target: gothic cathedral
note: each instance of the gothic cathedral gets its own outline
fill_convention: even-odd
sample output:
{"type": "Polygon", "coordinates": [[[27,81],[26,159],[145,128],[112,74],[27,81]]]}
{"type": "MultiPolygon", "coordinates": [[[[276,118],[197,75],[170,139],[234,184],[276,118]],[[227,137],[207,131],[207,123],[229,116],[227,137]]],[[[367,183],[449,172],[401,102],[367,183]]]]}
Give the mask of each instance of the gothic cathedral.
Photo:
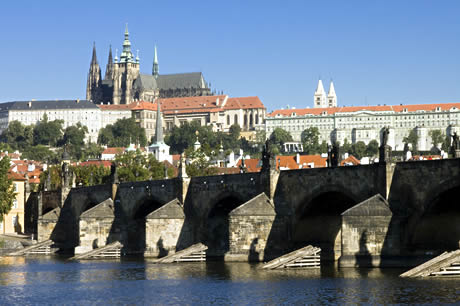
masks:
{"type": "Polygon", "coordinates": [[[101,77],[101,70],[97,60],[95,44],[93,48],[92,58],[87,81],[86,99],[92,101],[97,104],[105,103],[118,104],[128,104],[135,100],[152,101],[156,98],[164,98],[212,95],[210,87],[206,82],[201,72],[160,75],[156,46],[155,49],[152,74],[142,74],[139,70],[139,57],[134,58],[132,51],[127,26],[124,35],[123,49],[119,59],[116,53],[114,60],[112,57],[112,51],[110,47],[104,80],[101,77]]]}

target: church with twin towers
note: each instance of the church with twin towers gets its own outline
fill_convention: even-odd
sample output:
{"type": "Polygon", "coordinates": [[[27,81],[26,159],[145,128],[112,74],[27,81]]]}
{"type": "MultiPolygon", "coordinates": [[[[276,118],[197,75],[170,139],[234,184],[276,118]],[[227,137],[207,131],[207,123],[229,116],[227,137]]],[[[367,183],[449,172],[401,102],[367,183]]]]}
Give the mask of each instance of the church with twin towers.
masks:
{"type": "Polygon", "coordinates": [[[329,92],[326,94],[321,78],[318,82],[317,88],[314,94],[314,108],[322,108],[337,107],[337,97],[332,79],[330,83],[329,92]]]}
{"type": "Polygon", "coordinates": [[[122,51],[118,59],[117,51],[113,59],[111,46],[109,50],[108,60],[103,80],[101,69],[98,62],[96,54],[96,48],[94,43],[91,62],[87,80],[86,99],[98,104],[129,104],[134,101],[154,101],[155,98],[164,98],[212,95],[210,84],[206,83],[203,74],[199,72],[168,74],[160,74],[156,45],[154,50],[152,72],[151,74],[146,74],[140,73],[140,63],[139,56],[134,57],[131,48],[128,28],[126,25],[122,51]]]}

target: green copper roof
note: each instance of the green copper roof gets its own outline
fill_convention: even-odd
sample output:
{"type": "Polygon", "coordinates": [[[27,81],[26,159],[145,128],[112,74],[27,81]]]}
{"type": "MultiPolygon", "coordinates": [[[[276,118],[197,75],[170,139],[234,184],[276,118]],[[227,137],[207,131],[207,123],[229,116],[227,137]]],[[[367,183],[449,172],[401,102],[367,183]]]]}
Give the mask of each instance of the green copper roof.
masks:
{"type": "Polygon", "coordinates": [[[135,63],[133,53],[132,55],[131,48],[131,44],[129,40],[128,24],[126,24],[125,32],[124,34],[125,38],[123,44],[123,50],[120,56],[120,63],[135,63]]]}

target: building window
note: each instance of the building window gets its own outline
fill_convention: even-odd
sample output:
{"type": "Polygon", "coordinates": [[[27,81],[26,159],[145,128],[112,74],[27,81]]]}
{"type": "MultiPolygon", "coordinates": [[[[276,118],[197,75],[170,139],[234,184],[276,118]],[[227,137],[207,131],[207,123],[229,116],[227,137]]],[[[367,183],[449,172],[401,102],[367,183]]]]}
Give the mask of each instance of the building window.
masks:
{"type": "Polygon", "coordinates": [[[230,125],[231,124],[230,119],[230,115],[227,115],[227,125],[230,125]]]}
{"type": "Polygon", "coordinates": [[[238,115],[235,114],[234,117],[234,124],[238,124],[238,115]]]}
{"type": "Polygon", "coordinates": [[[17,192],[18,192],[18,184],[16,183],[14,183],[14,191],[17,192]]]}
{"type": "Polygon", "coordinates": [[[18,223],[18,216],[13,216],[12,220],[12,224],[14,228],[18,223]]]}
{"type": "Polygon", "coordinates": [[[13,201],[13,207],[11,208],[16,209],[18,208],[18,202],[15,198],[13,201]]]}

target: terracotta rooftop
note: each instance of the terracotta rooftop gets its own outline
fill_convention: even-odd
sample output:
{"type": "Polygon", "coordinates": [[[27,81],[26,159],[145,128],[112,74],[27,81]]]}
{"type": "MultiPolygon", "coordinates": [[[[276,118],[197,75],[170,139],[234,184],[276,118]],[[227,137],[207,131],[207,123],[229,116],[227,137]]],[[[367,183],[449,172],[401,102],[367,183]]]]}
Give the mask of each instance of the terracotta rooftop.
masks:
{"type": "Polygon", "coordinates": [[[279,155],[276,158],[276,165],[277,169],[282,168],[287,168],[292,170],[294,169],[309,168],[308,164],[313,163],[315,168],[326,167],[326,160],[328,159],[319,155],[299,155],[300,162],[301,163],[297,164],[296,159],[296,155],[283,156],[279,155]],[[302,167],[299,167],[300,164],[302,167]]]}
{"type": "Polygon", "coordinates": [[[343,165],[348,164],[350,163],[354,165],[359,165],[361,164],[359,160],[352,155],[350,155],[345,159],[344,159],[340,162],[340,166],[345,166],[343,165]]]}
{"type": "MultiPolygon", "coordinates": [[[[259,165],[260,161],[260,159],[250,158],[252,159],[246,159],[244,160],[247,171],[248,172],[258,172],[261,170],[261,166],[259,165]]],[[[240,165],[241,167],[242,160],[240,159],[236,165],[236,166],[239,170],[240,165]]]]}
{"type": "Polygon", "coordinates": [[[24,176],[18,173],[14,172],[10,172],[12,171],[8,172],[8,178],[13,180],[14,181],[24,181],[26,180],[24,176]]]}
{"type": "Polygon", "coordinates": [[[110,168],[112,164],[112,162],[111,161],[101,160],[90,160],[92,161],[87,161],[79,163],[80,166],[87,166],[94,165],[101,166],[101,165],[107,168],[110,168]]]}
{"type": "Polygon", "coordinates": [[[338,113],[345,113],[363,111],[378,112],[382,112],[397,113],[405,111],[409,112],[424,111],[435,111],[439,107],[441,111],[447,111],[453,108],[460,109],[460,103],[443,103],[439,104],[425,104],[403,105],[394,105],[372,106],[362,106],[342,107],[320,108],[289,109],[275,110],[266,116],[271,117],[275,117],[276,115],[287,116],[291,116],[295,113],[295,116],[314,115],[320,115],[324,113],[327,115],[330,115],[338,113]]]}

